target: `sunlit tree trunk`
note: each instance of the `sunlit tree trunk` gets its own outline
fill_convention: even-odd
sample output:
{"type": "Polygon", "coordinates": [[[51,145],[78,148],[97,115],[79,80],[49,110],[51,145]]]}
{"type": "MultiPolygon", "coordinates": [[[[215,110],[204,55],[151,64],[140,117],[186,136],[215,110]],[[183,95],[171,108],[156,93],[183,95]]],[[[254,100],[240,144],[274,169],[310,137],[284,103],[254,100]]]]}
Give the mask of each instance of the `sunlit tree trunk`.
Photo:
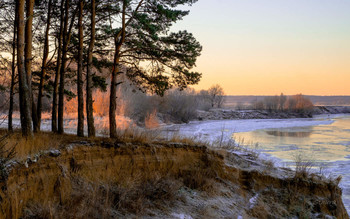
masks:
{"type": "Polygon", "coordinates": [[[20,112],[21,122],[22,136],[29,137],[33,136],[31,120],[31,101],[30,90],[27,77],[26,71],[24,51],[25,43],[25,23],[24,16],[25,0],[18,0],[18,18],[17,41],[17,55],[19,86],[20,112]]]}
{"type": "Polygon", "coordinates": [[[80,136],[84,136],[84,108],[83,87],[83,80],[82,76],[83,70],[83,23],[83,10],[84,4],[83,0],[79,0],[79,9],[78,30],[79,39],[78,56],[78,62],[77,83],[78,103],[78,120],[77,135],[80,136]]]}
{"type": "Polygon", "coordinates": [[[47,23],[45,34],[44,47],[43,57],[41,74],[40,77],[40,81],[38,95],[37,110],[38,130],[40,130],[41,123],[42,103],[42,98],[43,94],[44,84],[46,73],[47,61],[49,50],[49,33],[51,18],[51,12],[52,0],[49,0],[48,4],[47,23]]]}
{"type": "Polygon", "coordinates": [[[95,40],[95,23],[96,9],[96,5],[95,0],[91,0],[91,31],[90,42],[88,52],[88,59],[86,77],[86,112],[87,116],[88,134],[89,137],[94,137],[95,135],[95,131],[93,113],[93,109],[92,88],[92,70],[93,52],[95,40]]]}

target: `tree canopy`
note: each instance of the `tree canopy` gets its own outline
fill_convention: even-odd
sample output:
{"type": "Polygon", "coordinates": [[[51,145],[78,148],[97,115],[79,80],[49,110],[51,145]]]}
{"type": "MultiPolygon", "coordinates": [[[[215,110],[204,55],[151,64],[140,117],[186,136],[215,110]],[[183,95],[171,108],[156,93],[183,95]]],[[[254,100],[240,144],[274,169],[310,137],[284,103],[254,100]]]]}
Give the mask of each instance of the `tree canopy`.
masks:
{"type": "MultiPolygon", "coordinates": [[[[21,119],[25,117],[22,126],[27,128],[23,135],[32,135],[29,123],[33,123],[34,132],[40,130],[43,97],[52,97],[52,130],[64,133],[63,121],[65,99],[79,94],[79,135],[83,135],[83,109],[84,100],[83,85],[86,84],[86,111],[89,129],[89,136],[94,134],[92,89],[99,87],[106,91],[106,79],[97,73],[110,69],[110,137],[116,137],[115,121],[117,100],[116,95],[116,87],[124,81],[117,75],[123,74],[143,91],[163,95],[166,90],[175,87],[182,89],[199,82],[202,74],[193,70],[197,60],[201,53],[202,47],[192,34],[186,30],[172,32],[172,25],[182,19],[189,14],[189,10],[181,10],[181,6],[192,6],[197,0],[50,0],[8,0],[0,2],[1,35],[0,40],[1,53],[7,54],[7,59],[12,56],[12,60],[8,62],[13,64],[11,70],[10,102],[13,106],[14,91],[19,90],[21,113],[21,119]],[[77,84],[77,91],[66,90],[65,85],[71,83],[77,84]],[[16,86],[16,78],[20,80],[16,86]]],[[[12,116],[11,110],[8,117],[12,116]]]]}
{"type": "Polygon", "coordinates": [[[190,5],[196,2],[191,0],[173,1],[138,0],[129,0],[127,1],[121,1],[116,7],[120,9],[121,16],[116,16],[110,19],[109,26],[105,26],[105,32],[114,36],[115,43],[119,45],[119,55],[121,64],[127,66],[127,75],[134,82],[146,90],[159,94],[163,94],[165,90],[175,86],[182,88],[198,83],[201,77],[201,73],[190,71],[195,65],[197,58],[201,54],[202,47],[192,34],[186,31],[171,32],[170,29],[173,24],[188,15],[189,11],[175,9],[180,5],[190,5]]]}

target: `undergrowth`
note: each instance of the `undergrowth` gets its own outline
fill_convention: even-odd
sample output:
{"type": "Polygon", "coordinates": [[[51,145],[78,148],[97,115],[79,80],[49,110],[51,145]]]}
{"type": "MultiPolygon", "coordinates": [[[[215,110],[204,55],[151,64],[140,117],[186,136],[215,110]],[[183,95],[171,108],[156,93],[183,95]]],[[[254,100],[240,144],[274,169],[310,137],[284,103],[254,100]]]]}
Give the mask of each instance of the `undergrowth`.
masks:
{"type": "Polygon", "coordinates": [[[182,184],[178,181],[170,178],[157,178],[143,182],[134,182],[127,185],[122,185],[111,182],[104,183],[100,182],[90,182],[82,178],[76,177],[71,180],[72,184],[72,191],[66,201],[61,203],[57,202],[45,203],[29,203],[23,212],[23,218],[98,218],[118,218],[128,214],[137,215],[144,212],[148,209],[157,208],[155,209],[166,208],[172,205],[172,202],[180,197],[179,190],[182,184]]]}

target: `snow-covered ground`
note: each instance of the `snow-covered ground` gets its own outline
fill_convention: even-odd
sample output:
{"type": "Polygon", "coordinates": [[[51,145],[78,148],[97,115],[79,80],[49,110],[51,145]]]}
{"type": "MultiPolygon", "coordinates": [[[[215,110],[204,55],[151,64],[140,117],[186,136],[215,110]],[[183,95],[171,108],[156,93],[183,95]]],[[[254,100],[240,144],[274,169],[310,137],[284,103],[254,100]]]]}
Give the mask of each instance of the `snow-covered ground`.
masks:
{"type": "Polygon", "coordinates": [[[350,211],[350,114],[340,114],[336,115],[321,115],[311,119],[268,119],[234,120],[208,121],[192,122],[187,124],[167,126],[165,131],[176,132],[179,136],[194,137],[200,140],[214,142],[221,138],[226,139],[233,138],[237,142],[242,142],[248,146],[252,147],[260,152],[260,157],[273,160],[276,166],[285,166],[294,167],[296,158],[301,156],[303,160],[312,162],[314,166],[313,171],[319,171],[328,176],[342,175],[343,178],[339,186],[343,189],[343,201],[349,213],[350,211]],[[257,149],[255,143],[258,143],[257,149]]]}

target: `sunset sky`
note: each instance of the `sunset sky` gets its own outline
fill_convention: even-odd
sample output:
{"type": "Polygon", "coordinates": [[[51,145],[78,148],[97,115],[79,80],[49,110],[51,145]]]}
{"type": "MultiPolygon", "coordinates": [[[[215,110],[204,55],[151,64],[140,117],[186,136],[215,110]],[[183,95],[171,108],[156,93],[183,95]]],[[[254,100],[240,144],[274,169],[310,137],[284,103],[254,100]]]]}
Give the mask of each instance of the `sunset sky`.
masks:
{"type": "Polygon", "coordinates": [[[270,95],[282,93],[289,94],[301,93],[311,95],[350,95],[350,0],[344,0],[204,0],[200,0],[189,8],[192,12],[180,22],[175,25],[174,29],[185,29],[193,33],[203,46],[202,56],[198,60],[196,70],[203,73],[202,80],[196,89],[207,88],[216,83],[220,84],[228,95],[270,95]]]}

